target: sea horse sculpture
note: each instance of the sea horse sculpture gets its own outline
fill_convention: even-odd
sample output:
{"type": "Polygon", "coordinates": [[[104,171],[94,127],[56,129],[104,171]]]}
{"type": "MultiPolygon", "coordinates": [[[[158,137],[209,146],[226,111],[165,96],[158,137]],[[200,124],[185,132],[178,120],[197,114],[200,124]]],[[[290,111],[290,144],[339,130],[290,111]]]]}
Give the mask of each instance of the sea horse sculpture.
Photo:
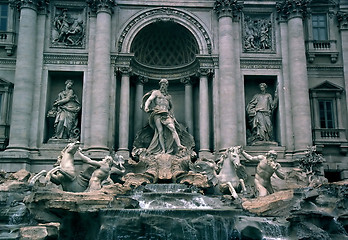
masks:
{"type": "Polygon", "coordinates": [[[218,180],[219,178],[219,183],[221,191],[225,191],[227,187],[233,198],[237,199],[238,197],[237,191],[242,190],[240,191],[246,192],[246,188],[244,182],[246,180],[247,176],[245,171],[245,167],[240,163],[240,159],[239,154],[241,150],[241,146],[234,146],[236,147],[231,147],[226,150],[222,155],[217,163],[220,169],[221,169],[217,175],[218,180]]]}

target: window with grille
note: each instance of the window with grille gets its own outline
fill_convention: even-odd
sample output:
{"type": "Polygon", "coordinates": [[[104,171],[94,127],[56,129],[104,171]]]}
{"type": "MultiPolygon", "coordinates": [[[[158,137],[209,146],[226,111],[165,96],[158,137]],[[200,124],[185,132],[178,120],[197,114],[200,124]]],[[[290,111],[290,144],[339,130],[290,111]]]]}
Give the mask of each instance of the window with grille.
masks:
{"type": "Polygon", "coordinates": [[[7,29],[8,10],[8,5],[4,4],[0,4],[0,31],[6,31],[7,29]]]}
{"type": "Polygon", "coordinates": [[[319,106],[319,113],[320,127],[323,128],[335,128],[334,108],[333,101],[333,100],[318,100],[319,106]]]}
{"type": "Polygon", "coordinates": [[[324,40],[328,40],[327,21],[326,15],[324,14],[313,14],[312,17],[313,38],[313,40],[319,40],[317,41],[324,40]]]}

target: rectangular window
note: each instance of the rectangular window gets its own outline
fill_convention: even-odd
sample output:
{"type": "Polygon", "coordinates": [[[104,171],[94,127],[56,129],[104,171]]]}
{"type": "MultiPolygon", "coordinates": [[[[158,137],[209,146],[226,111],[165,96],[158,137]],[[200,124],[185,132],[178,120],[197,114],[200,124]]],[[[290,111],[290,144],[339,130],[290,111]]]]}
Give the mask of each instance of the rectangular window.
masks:
{"type": "Polygon", "coordinates": [[[7,31],[8,12],[8,5],[4,4],[0,4],[0,31],[7,31]]]}
{"type": "Polygon", "coordinates": [[[317,41],[323,40],[327,40],[328,38],[327,23],[327,19],[325,14],[313,14],[312,17],[313,36],[313,40],[319,40],[317,41]]]}
{"type": "Polygon", "coordinates": [[[333,101],[331,100],[319,100],[319,111],[320,127],[323,128],[335,128],[335,124],[334,119],[335,121],[334,114],[333,101]]]}

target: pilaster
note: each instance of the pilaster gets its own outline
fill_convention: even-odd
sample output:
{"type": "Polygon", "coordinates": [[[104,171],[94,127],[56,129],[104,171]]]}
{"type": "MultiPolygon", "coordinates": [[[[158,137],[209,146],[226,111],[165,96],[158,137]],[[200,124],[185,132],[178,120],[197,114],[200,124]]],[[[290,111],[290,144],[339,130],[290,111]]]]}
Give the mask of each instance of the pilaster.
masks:
{"type": "MultiPolygon", "coordinates": [[[[341,39],[342,49],[342,55],[343,63],[347,63],[348,61],[348,40],[347,42],[348,36],[348,12],[344,12],[340,11],[337,14],[337,19],[339,23],[339,27],[341,39]]],[[[344,79],[345,85],[344,83],[346,94],[348,91],[348,68],[347,64],[343,64],[344,79]]],[[[348,97],[346,97],[346,106],[348,109],[348,97]]],[[[347,126],[344,126],[344,128],[347,128],[347,126]]]]}

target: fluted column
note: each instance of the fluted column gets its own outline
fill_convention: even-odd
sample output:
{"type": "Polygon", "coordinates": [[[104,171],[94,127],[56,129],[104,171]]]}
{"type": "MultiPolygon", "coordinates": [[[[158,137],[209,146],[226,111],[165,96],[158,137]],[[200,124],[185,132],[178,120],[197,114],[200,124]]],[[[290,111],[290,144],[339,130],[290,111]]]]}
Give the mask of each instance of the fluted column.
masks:
{"type": "Polygon", "coordinates": [[[121,80],[120,106],[119,127],[119,147],[118,151],[121,152],[128,153],[129,131],[129,118],[130,96],[130,80],[131,68],[127,67],[120,68],[120,70],[122,75],[121,80]]]}
{"type": "Polygon", "coordinates": [[[31,120],[32,116],[33,97],[33,93],[39,91],[39,89],[34,89],[35,82],[36,60],[36,53],[37,43],[36,39],[37,35],[37,11],[40,6],[43,6],[43,2],[39,0],[23,0],[11,2],[13,5],[20,8],[20,15],[18,39],[16,65],[15,80],[12,109],[12,114],[10,136],[10,141],[7,150],[28,150],[29,146],[31,120]]]}
{"type": "Polygon", "coordinates": [[[210,145],[209,140],[210,129],[209,112],[209,104],[208,83],[208,75],[211,71],[208,69],[200,69],[199,74],[200,74],[199,91],[199,125],[200,147],[200,153],[205,152],[209,152],[210,145]]]}
{"type": "Polygon", "coordinates": [[[279,2],[277,6],[283,17],[287,19],[288,25],[288,48],[289,76],[291,92],[292,118],[294,129],[294,142],[295,152],[302,152],[306,150],[307,146],[312,145],[311,122],[308,85],[305,44],[304,34],[303,19],[307,11],[307,4],[311,1],[305,0],[284,0],[286,1],[279,2]]]}
{"type": "MultiPolygon", "coordinates": [[[[348,60],[348,40],[347,42],[348,36],[348,12],[338,12],[337,15],[337,19],[339,23],[341,39],[342,51],[343,64],[344,62],[343,67],[345,87],[345,91],[347,94],[348,90],[348,64],[347,66],[348,60]]],[[[348,97],[346,97],[346,106],[348,109],[348,97]]],[[[348,128],[347,124],[344,128],[348,128]]]]}
{"type": "Polygon", "coordinates": [[[90,7],[92,11],[96,11],[97,16],[96,23],[95,56],[94,54],[94,68],[93,85],[92,98],[91,133],[90,150],[101,151],[108,149],[109,123],[110,88],[111,70],[110,64],[111,38],[111,16],[114,4],[114,1],[110,0],[95,0],[93,1],[88,1],[90,7]]]}
{"type": "Polygon", "coordinates": [[[188,129],[188,131],[192,136],[193,134],[193,100],[192,83],[191,79],[188,77],[181,79],[181,82],[185,84],[185,123],[188,129]]]}
{"type": "Polygon", "coordinates": [[[233,26],[233,17],[241,10],[242,6],[237,0],[218,0],[215,2],[214,9],[218,16],[218,30],[219,60],[219,93],[220,97],[219,101],[220,111],[220,150],[222,150],[237,144],[238,140],[238,128],[237,124],[238,120],[237,113],[238,108],[237,105],[237,77],[235,73],[235,62],[234,49],[233,26]]]}
{"type": "Polygon", "coordinates": [[[134,120],[135,118],[134,125],[134,129],[136,134],[143,126],[143,111],[141,108],[142,98],[144,94],[143,89],[143,87],[144,83],[148,82],[148,78],[141,76],[140,75],[136,83],[135,96],[135,107],[134,120]]]}

